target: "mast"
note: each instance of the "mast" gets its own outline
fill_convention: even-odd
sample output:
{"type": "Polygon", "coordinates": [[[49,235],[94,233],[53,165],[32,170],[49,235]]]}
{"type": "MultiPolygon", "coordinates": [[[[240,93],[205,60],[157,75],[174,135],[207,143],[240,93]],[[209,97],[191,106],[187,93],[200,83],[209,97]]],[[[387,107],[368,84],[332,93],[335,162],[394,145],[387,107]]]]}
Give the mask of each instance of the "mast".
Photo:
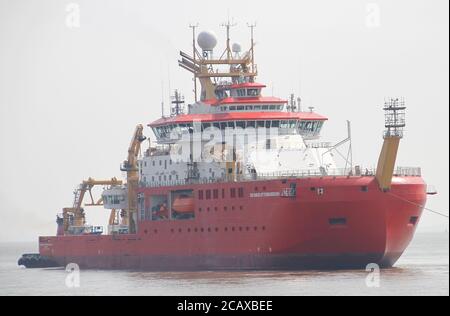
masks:
{"type": "MultiPolygon", "coordinates": [[[[200,25],[197,23],[195,24],[190,24],[189,26],[192,30],[192,37],[193,53],[193,57],[194,65],[196,62],[196,56],[197,52],[196,45],[196,28],[200,25]]],[[[195,72],[193,77],[194,85],[194,99],[196,103],[197,101],[197,78],[195,72]]]]}
{"type": "Polygon", "coordinates": [[[175,90],[174,95],[173,97],[172,95],[172,102],[171,116],[174,117],[184,113],[184,105],[185,101],[183,96],[180,94],[178,90],[175,90]]]}
{"type": "Polygon", "coordinates": [[[251,24],[249,23],[247,24],[251,31],[251,50],[252,68],[252,72],[255,72],[255,62],[254,49],[254,30],[256,26],[256,23],[251,24]]]}
{"type": "Polygon", "coordinates": [[[232,53],[230,43],[230,28],[236,26],[237,24],[232,21],[231,22],[229,18],[227,22],[222,24],[222,26],[226,28],[227,40],[226,44],[227,46],[226,51],[228,60],[231,60],[232,56],[232,53]]]}
{"type": "MultiPolygon", "coordinates": [[[[204,31],[198,34],[198,44],[201,49],[201,53],[196,46],[196,29],[197,25],[191,25],[193,38],[193,56],[180,51],[181,58],[178,62],[180,67],[190,72],[194,75],[194,90],[197,101],[211,100],[216,98],[215,90],[217,86],[223,83],[225,77],[232,82],[236,82],[243,77],[245,81],[254,82],[254,79],[257,75],[257,68],[252,58],[254,47],[252,47],[242,58],[239,54],[234,58],[232,52],[230,34],[230,29],[237,24],[229,21],[223,25],[226,29],[226,33],[227,37],[226,48],[222,55],[218,58],[212,53],[217,44],[217,38],[213,32],[208,31],[204,31]],[[201,89],[200,98],[198,96],[197,79],[200,81],[201,89]],[[229,66],[229,69],[225,70],[225,66],[229,66]]],[[[253,46],[255,41],[252,39],[253,46]]]]}

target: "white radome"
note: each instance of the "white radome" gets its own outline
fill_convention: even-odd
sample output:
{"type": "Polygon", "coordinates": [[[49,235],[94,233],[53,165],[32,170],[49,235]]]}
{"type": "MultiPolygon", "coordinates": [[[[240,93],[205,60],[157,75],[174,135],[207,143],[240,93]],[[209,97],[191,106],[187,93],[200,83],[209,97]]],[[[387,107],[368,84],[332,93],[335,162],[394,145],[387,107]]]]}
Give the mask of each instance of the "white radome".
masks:
{"type": "Polygon", "coordinates": [[[232,51],[235,53],[240,53],[242,50],[242,48],[240,44],[238,43],[234,43],[232,46],[232,51]]]}
{"type": "Polygon", "coordinates": [[[202,49],[204,51],[213,51],[217,44],[217,37],[214,32],[210,31],[203,31],[198,35],[198,39],[197,40],[198,44],[202,49]]]}

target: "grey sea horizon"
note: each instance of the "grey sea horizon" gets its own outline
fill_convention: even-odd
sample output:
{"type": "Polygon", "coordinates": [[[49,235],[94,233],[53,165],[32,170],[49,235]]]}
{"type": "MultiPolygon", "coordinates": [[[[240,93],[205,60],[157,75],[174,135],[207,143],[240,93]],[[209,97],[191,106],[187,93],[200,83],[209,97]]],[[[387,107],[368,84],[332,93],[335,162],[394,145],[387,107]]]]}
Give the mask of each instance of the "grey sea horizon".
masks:
{"type": "Polygon", "coordinates": [[[418,295],[449,296],[449,232],[438,233],[418,233],[410,246],[393,269],[381,270],[379,287],[368,287],[366,283],[369,273],[364,270],[320,271],[250,271],[234,272],[225,271],[183,272],[147,272],[125,271],[80,270],[80,287],[67,287],[66,282],[69,273],[62,269],[25,269],[17,266],[17,260],[23,252],[37,252],[37,243],[0,243],[0,295],[51,295],[144,295],[148,296],[169,295],[188,295],[199,296],[222,295],[254,295],[258,296],[289,295],[352,295],[385,295],[389,296],[418,295]]]}

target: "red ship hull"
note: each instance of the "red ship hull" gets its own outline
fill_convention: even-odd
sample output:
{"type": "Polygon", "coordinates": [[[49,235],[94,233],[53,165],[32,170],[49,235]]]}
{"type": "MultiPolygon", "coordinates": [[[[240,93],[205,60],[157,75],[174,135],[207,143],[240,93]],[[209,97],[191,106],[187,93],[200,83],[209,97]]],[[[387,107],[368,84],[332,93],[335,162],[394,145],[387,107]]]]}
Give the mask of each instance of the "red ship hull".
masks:
{"type": "Polygon", "coordinates": [[[394,178],[391,192],[381,192],[374,177],[325,177],[321,178],[274,180],[224,183],[171,187],[143,188],[139,191],[147,197],[166,195],[173,191],[193,189],[195,205],[195,219],[185,220],[139,221],[137,235],[40,237],[40,255],[55,261],[62,266],[76,262],[81,268],[96,269],[122,269],[163,271],[210,270],[278,270],[357,268],[365,267],[368,263],[376,263],[383,267],[392,267],[412,240],[426,200],[426,186],[421,177],[402,177],[394,178]],[[216,190],[219,194],[200,200],[199,190],[216,190]],[[295,183],[295,194],[278,194],[295,183]]]}

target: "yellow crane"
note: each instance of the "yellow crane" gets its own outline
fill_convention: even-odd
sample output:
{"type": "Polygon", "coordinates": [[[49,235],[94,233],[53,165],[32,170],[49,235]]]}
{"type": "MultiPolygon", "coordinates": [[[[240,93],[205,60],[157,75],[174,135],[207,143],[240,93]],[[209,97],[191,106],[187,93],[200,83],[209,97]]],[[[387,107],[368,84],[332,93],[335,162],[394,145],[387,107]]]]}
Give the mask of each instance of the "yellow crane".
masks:
{"type": "MultiPolygon", "coordinates": [[[[103,206],[103,199],[101,198],[95,201],[92,193],[92,189],[96,186],[118,186],[122,185],[122,181],[115,178],[108,180],[97,180],[90,178],[82,182],[75,191],[74,194],[75,195],[73,205],[72,207],[63,209],[63,220],[64,234],[68,234],[70,225],[71,226],[83,228],[86,223],[85,218],[85,212],[83,208],[83,200],[87,193],[89,193],[91,203],[85,204],[85,206],[103,206]]],[[[110,218],[115,217],[115,210],[112,210],[110,218]]]]}
{"type": "Polygon", "coordinates": [[[128,155],[127,160],[124,161],[121,167],[121,170],[127,173],[127,184],[128,206],[127,212],[125,217],[128,218],[129,233],[136,233],[136,225],[134,215],[137,211],[137,191],[139,179],[138,166],[138,159],[141,148],[141,143],[147,139],[143,134],[143,125],[138,124],[136,127],[128,149],[128,155]]]}
{"type": "Polygon", "coordinates": [[[404,100],[392,98],[385,102],[384,108],[385,114],[385,129],[383,146],[379,158],[376,173],[376,177],[380,190],[385,192],[390,190],[391,188],[395,165],[400,142],[403,137],[403,130],[406,125],[405,122],[405,112],[406,108],[404,100]]]}

